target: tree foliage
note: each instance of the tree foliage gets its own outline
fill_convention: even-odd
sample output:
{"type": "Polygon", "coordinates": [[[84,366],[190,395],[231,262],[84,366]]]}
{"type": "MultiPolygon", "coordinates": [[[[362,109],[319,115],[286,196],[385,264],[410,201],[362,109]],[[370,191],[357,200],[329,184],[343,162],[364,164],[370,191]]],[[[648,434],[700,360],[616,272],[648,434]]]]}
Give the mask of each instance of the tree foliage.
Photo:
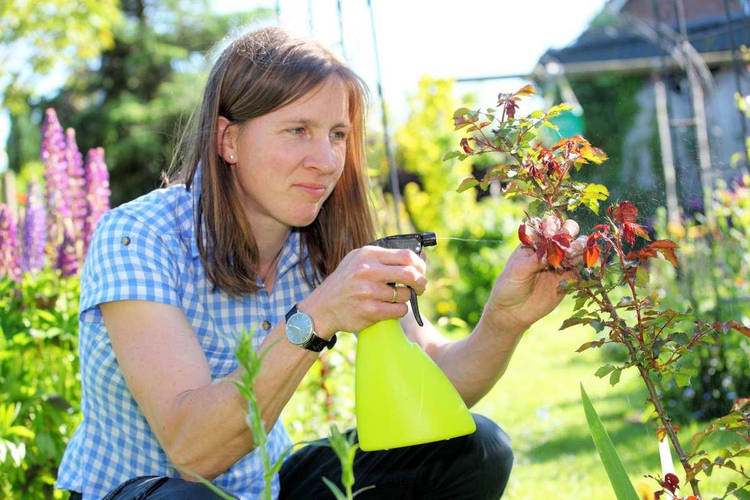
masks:
{"type": "Polygon", "coordinates": [[[81,0],[74,2],[63,0],[6,0],[0,3],[0,97],[0,102],[17,114],[25,110],[26,97],[34,96],[33,86],[37,83],[38,77],[46,75],[62,66],[79,67],[98,56],[102,50],[111,48],[114,41],[112,31],[121,19],[116,0],[81,0]]]}
{"type": "MultiPolygon", "coordinates": [[[[38,103],[37,108],[55,107],[62,121],[78,130],[81,149],[102,145],[106,149],[112,182],[112,203],[116,205],[142,194],[160,185],[160,174],[169,166],[172,146],[176,141],[182,123],[186,120],[201,98],[200,89],[206,67],[206,54],[228,34],[270,16],[270,9],[257,9],[250,12],[218,15],[210,12],[208,2],[129,0],[122,2],[123,22],[116,27],[112,46],[102,53],[96,65],[72,76],[58,94],[50,100],[38,103]]],[[[8,145],[12,168],[17,169],[30,159],[17,154],[35,149],[22,144],[34,141],[36,136],[13,136],[16,142],[8,145]]],[[[14,127],[22,125],[20,120],[14,120],[14,127]]]]}

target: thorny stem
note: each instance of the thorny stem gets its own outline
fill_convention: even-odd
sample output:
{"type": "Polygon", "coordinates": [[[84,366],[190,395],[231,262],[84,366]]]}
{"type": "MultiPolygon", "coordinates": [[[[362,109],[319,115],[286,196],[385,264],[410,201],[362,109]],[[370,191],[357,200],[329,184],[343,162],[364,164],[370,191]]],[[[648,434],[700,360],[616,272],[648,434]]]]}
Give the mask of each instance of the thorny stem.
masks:
{"type": "MultiPolygon", "coordinates": [[[[694,495],[701,498],[698,482],[692,474],[692,470],[686,454],[673,427],[670,419],[661,403],[661,401],[647,367],[638,358],[634,347],[625,335],[621,335],[624,344],[628,350],[631,358],[638,369],[639,373],[645,384],[649,393],[651,402],[654,406],[660,420],[663,425],[687,476],[692,476],[690,480],[691,487],[694,495]]],[[[602,298],[601,302],[597,300],[597,303],[601,304],[613,320],[619,330],[626,323],[619,316],[606,291],[600,284],[598,291],[602,298]]],[[[595,294],[590,292],[592,296],[595,294]]]]}

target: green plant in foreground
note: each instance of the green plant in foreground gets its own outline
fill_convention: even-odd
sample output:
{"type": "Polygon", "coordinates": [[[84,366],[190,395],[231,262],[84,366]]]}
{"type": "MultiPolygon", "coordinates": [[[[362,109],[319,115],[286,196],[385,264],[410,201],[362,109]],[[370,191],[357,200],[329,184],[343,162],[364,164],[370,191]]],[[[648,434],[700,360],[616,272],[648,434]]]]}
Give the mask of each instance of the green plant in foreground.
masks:
{"type": "Polygon", "coordinates": [[[611,483],[616,496],[620,500],[638,500],[638,496],[630,480],[610,438],[603,426],[601,421],[581,383],[581,396],[588,425],[596,447],[611,483]]]}
{"type": "MultiPolygon", "coordinates": [[[[246,416],[246,422],[253,434],[254,443],[261,456],[264,468],[264,491],[262,497],[268,500],[272,499],[271,486],[272,479],[279,471],[286,457],[292,450],[293,446],[284,451],[275,462],[271,463],[266,448],[268,438],[254,389],[254,383],[260,371],[263,360],[268,353],[280,340],[272,344],[259,354],[252,346],[252,334],[243,331],[238,337],[235,349],[235,356],[243,370],[240,380],[231,380],[235,385],[248,403],[248,412],[246,416]]],[[[346,499],[352,500],[357,493],[371,487],[361,489],[352,494],[352,488],[354,484],[353,462],[358,445],[353,443],[354,433],[348,435],[341,433],[335,425],[331,425],[330,431],[329,442],[340,461],[342,470],[341,482],[347,493],[342,493],[335,484],[325,477],[321,478],[338,500],[346,499]]],[[[202,483],[222,498],[226,500],[235,500],[233,496],[229,495],[206,479],[188,470],[181,469],[202,483]]]]}
{"type": "MultiPolygon", "coordinates": [[[[708,322],[693,318],[691,313],[659,308],[659,296],[648,288],[651,259],[661,256],[677,268],[676,244],[670,240],[653,240],[638,221],[638,209],[627,200],[611,205],[590,234],[576,239],[561,230],[567,213],[585,205],[598,216],[600,204],[610,193],[604,185],[577,182],[571,177],[587,164],[600,164],[608,157],[581,136],[563,138],[547,148],[536,138],[542,126],[556,128],[549,120],[570,107],[562,103],[546,112],[536,111],[525,117],[517,116],[519,100],[536,92],[530,85],[514,93],[499,95],[497,107],[484,110],[457,109],[454,115],[454,126],[469,135],[460,140],[460,150],[449,152],[443,157],[463,159],[486,153],[498,158],[498,165],[489,169],[481,180],[469,176],[457,188],[462,192],[474,186],[487,190],[492,182],[500,182],[506,196],[530,198],[530,211],[517,231],[522,244],[535,252],[539,260],[558,272],[573,272],[578,278],[562,282],[561,289],[575,297],[574,314],[562,323],[561,330],[576,325],[590,325],[598,337],[582,345],[578,351],[614,343],[625,347],[628,355],[620,365],[607,364],[597,371],[598,377],[608,376],[614,386],[619,380],[622,369],[635,368],[646,386],[658,426],[670,439],[695,496],[700,497],[697,475],[701,472],[709,476],[713,467],[723,467],[736,471],[746,483],[740,489],[750,487],[750,471],[745,470],[742,460],[750,456],[750,398],[737,400],[732,413],[711,425],[693,441],[692,452],[685,452],[655,382],[674,379],[680,386],[689,383],[689,377],[680,372],[680,359],[696,346],[709,343],[733,329],[750,337],[750,328],[735,320],[708,322]],[[733,433],[737,438],[711,460],[700,447],[706,437],[717,432],[733,433]],[[582,253],[583,267],[573,256],[582,253]]],[[[665,477],[656,479],[662,488],[672,489],[675,480],[665,477]]],[[[730,484],[725,495],[737,488],[730,484]]]]}

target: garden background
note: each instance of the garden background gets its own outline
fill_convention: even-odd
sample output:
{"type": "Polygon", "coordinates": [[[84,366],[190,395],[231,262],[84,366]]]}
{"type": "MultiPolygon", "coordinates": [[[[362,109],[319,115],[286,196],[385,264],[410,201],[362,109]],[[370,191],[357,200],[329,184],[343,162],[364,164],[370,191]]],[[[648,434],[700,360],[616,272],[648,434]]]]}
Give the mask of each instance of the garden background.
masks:
{"type": "MultiPolygon", "coordinates": [[[[7,148],[10,173],[4,177],[0,238],[0,491],[5,498],[65,498],[51,488],[62,451],[79,420],[80,388],[77,360],[77,273],[85,253],[86,239],[102,211],[158,187],[179,130],[199,98],[195,81],[206,76],[206,58],[215,42],[234,30],[277,22],[274,6],[245,13],[218,14],[195,2],[82,1],[74,9],[65,1],[9,2],[0,7],[2,58],[25,58],[31,65],[16,71],[13,64],[3,64],[0,73],[1,104],[12,120],[7,148]],[[56,91],[40,93],[27,67],[40,76],[61,66],[73,68],[56,91]]],[[[660,261],[653,264],[651,288],[672,308],[695,310],[696,316],[710,320],[737,320],[750,327],[748,172],[745,133],[734,148],[713,148],[708,178],[699,159],[700,145],[687,125],[672,132],[678,213],[668,204],[669,179],[654,116],[652,133],[634,142],[632,131],[645,110],[642,72],[573,74],[561,79],[541,57],[543,72],[528,76],[542,91],[541,107],[572,98],[577,105],[559,127],[580,132],[611,156],[590,177],[609,186],[613,200],[630,199],[646,202],[639,221],[653,233],[679,242],[680,266],[676,272],[660,261]]],[[[373,92],[369,151],[373,196],[383,232],[437,231],[440,244],[428,252],[430,286],[419,304],[447,335],[458,338],[469,333],[508,254],[519,243],[515,232],[527,206],[521,201],[504,199],[500,183],[486,192],[457,193],[456,188],[467,175],[481,176],[494,159],[442,160],[445,153],[457,147],[461,136],[453,130],[453,111],[460,106],[489,106],[483,91],[467,92],[470,83],[425,77],[415,82],[401,120],[383,126],[378,95],[373,92]]],[[[580,401],[579,382],[585,386],[616,445],[633,482],[652,492],[657,484],[642,476],[661,473],[654,423],[648,420],[646,393],[627,370],[619,381],[594,375],[601,365],[620,363],[624,354],[613,348],[575,353],[579,346],[599,333],[587,326],[557,331],[573,306],[569,300],[527,332],[502,380],[474,409],[498,421],[514,440],[516,463],[506,498],[615,498],[590,437],[580,401]]],[[[662,384],[663,396],[679,422],[684,443],[707,421],[728,413],[733,401],[750,395],[750,341],[739,334],[699,349],[681,366],[682,380],[662,384]]],[[[315,366],[282,416],[296,441],[324,435],[330,423],[352,427],[354,339],[347,338],[315,366]]],[[[729,15],[741,20],[730,59],[707,66],[722,83],[721,71],[737,71],[737,89],[715,85],[709,103],[722,102],[745,127],[749,84],[741,43],[748,43],[740,2],[727,2],[729,15]]],[[[721,469],[702,482],[705,498],[721,497],[732,482],[742,483],[732,471],[721,469]]],[[[591,23],[592,30],[622,27],[615,14],[639,2],[605,2],[605,8],[591,23]]],[[[674,95],[690,83],[685,67],[655,66],[674,95]]],[[[717,436],[716,448],[733,437],[717,436]]],[[[465,43],[467,35],[457,35],[456,44],[465,43]]],[[[750,499],[745,491],[730,494],[750,499]]],[[[673,109],[681,110],[673,95],[673,109]]]]}

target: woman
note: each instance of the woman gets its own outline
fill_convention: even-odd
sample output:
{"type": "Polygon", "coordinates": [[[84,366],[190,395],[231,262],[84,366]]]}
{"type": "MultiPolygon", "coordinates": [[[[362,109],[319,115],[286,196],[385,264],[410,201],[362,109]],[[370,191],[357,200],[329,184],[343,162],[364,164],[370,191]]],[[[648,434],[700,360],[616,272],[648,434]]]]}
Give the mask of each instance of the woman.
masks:
{"type": "MultiPolygon", "coordinates": [[[[408,311],[409,288],[388,286],[400,282],[422,294],[426,285],[424,262],[413,252],[366,246],[375,237],[367,196],[364,150],[365,86],[359,78],[317,43],[292,38],[279,29],[268,28],[238,37],[223,51],[209,76],[195,130],[184,138],[179,183],[157,190],[106,213],[97,227],[81,277],[80,346],[84,418],[68,446],[60,468],[57,487],[72,491],[76,498],[180,498],[214,498],[214,494],[179,471],[191,470],[240,498],[256,498],[263,489],[263,467],[245,420],[245,401],[232,383],[214,381],[241,376],[233,352],[233,335],[242,330],[253,330],[256,349],[272,346],[254,386],[269,436],[268,451],[272,462],[291,444],[278,416],[322,348],[333,348],[336,331],[357,331],[383,319],[399,318],[407,336],[421,345],[444,370],[469,406],[479,400],[501,375],[523,330],[558,304],[557,274],[544,270],[529,249],[517,249],[499,278],[475,332],[459,342],[447,342],[428,321],[420,328],[408,311]],[[308,331],[297,321],[308,320],[308,331]]],[[[505,435],[494,423],[476,415],[478,432],[468,437],[385,452],[359,453],[355,466],[357,486],[374,485],[363,498],[498,498],[505,485],[513,458],[505,435]]],[[[337,478],[335,457],[328,447],[307,447],[289,457],[273,483],[273,493],[283,498],[317,498],[329,495],[320,477],[337,478]]]]}

